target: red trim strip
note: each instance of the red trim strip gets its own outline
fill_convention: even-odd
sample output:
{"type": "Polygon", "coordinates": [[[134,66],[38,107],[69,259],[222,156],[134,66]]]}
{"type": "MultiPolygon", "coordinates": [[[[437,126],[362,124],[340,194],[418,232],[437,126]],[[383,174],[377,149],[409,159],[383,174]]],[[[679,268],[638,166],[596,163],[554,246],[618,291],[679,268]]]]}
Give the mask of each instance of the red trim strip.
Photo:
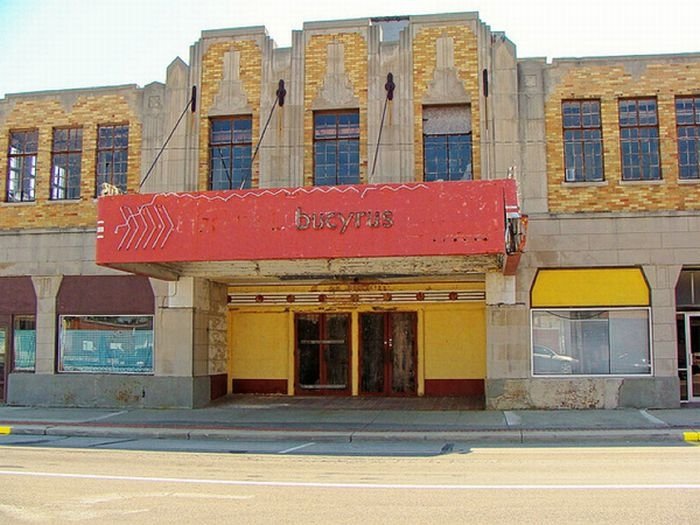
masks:
{"type": "Polygon", "coordinates": [[[224,396],[227,394],[228,375],[225,373],[221,374],[210,375],[210,400],[214,400],[224,396]]]}
{"type": "Polygon", "coordinates": [[[287,379],[240,379],[234,378],[232,381],[232,393],[265,394],[287,394],[287,379]]]}
{"type": "Polygon", "coordinates": [[[469,396],[483,396],[485,392],[485,385],[483,379],[425,379],[425,396],[444,396],[448,397],[469,396]]]}

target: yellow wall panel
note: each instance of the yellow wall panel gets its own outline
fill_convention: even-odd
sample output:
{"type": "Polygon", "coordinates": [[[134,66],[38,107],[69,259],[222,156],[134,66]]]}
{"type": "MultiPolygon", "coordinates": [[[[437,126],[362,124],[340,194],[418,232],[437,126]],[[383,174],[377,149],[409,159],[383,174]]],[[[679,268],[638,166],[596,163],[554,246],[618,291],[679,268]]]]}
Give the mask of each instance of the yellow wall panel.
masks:
{"type": "Polygon", "coordinates": [[[287,379],[288,375],[289,333],[288,313],[282,312],[246,312],[236,311],[230,313],[232,360],[232,378],[237,379],[287,379]]]}
{"type": "Polygon", "coordinates": [[[486,326],[484,305],[466,305],[458,307],[426,307],[424,316],[425,344],[425,379],[478,379],[486,377],[486,326]]]}
{"type": "Polygon", "coordinates": [[[539,271],[532,289],[532,307],[586,307],[609,306],[646,306],[650,305],[649,289],[641,269],[637,268],[610,268],[606,269],[556,269],[539,271]]]}

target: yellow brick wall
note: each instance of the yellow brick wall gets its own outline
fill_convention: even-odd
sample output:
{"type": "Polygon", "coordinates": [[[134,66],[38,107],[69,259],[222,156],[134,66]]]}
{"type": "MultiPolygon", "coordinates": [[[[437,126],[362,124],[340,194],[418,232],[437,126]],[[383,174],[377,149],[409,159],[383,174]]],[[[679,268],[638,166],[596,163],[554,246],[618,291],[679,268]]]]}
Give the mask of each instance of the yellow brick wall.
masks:
{"type": "MultiPolygon", "coordinates": [[[[261,94],[262,52],[255,40],[238,40],[212,44],[206,51],[202,60],[201,96],[200,100],[199,171],[198,186],[199,190],[208,190],[209,154],[208,148],[209,138],[209,111],[213,105],[223,77],[223,55],[228,51],[234,50],[240,52],[240,76],[248,103],[252,110],[252,138],[253,150],[258,140],[259,128],[259,113],[261,94]]],[[[256,159],[252,167],[252,174],[251,187],[259,187],[259,158],[256,159]]]]}
{"type": "Polygon", "coordinates": [[[142,140],[140,119],[132,110],[124,96],[115,94],[111,95],[80,95],[68,112],[56,97],[19,99],[0,126],[0,166],[2,170],[2,196],[0,206],[0,229],[94,227],[96,222],[95,175],[97,125],[129,123],[127,191],[136,192],[140,181],[141,145],[142,140]],[[81,195],[79,200],[61,201],[49,201],[50,187],[51,158],[53,127],[81,126],[83,130],[83,144],[81,164],[81,195]],[[8,163],[7,159],[10,131],[24,129],[38,129],[38,149],[36,171],[36,201],[28,203],[5,203],[8,163]]]}
{"type": "Polygon", "coordinates": [[[359,102],[360,138],[360,183],[367,183],[367,85],[368,55],[367,44],[363,36],[357,33],[337,33],[335,34],[313,35],[307,44],[305,49],[304,122],[304,185],[313,185],[313,102],[317,97],[322,87],[326,72],[327,60],[327,49],[329,44],[336,42],[344,43],[344,56],[345,74],[349,77],[355,96],[359,102]]]}
{"type": "Polygon", "coordinates": [[[632,73],[619,64],[576,66],[565,72],[545,102],[549,210],[554,213],[575,212],[690,210],[700,209],[700,184],[679,184],[675,99],[677,95],[700,94],[700,61],[693,63],[662,63],[650,64],[640,72],[632,73]],[[618,116],[618,97],[652,97],[656,96],[658,103],[659,128],[662,183],[622,182],[618,116]],[[601,109],[605,182],[601,184],[564,183],[564,156],[561,107],[562,99],[601,99],[601,109]]]}
{"type": "Polygon", "coordinates": [[[453,38],[454,44],[454,63],[459,79],[463,82],[465,90],[471,94],[471,98],[473,174],[474,179],[480,179],[480,125],[478,43],[477,38],[468,25],[464,24],[446,26],[428,27],[420,30],[413,41],[413,83],[415,150],[415,171],[417,180],[423,180],[423,155],[422,138],[423,128],[422,101],[434,76],[437,61],[436,40],[441,37],[448,36],[453,38]]]}

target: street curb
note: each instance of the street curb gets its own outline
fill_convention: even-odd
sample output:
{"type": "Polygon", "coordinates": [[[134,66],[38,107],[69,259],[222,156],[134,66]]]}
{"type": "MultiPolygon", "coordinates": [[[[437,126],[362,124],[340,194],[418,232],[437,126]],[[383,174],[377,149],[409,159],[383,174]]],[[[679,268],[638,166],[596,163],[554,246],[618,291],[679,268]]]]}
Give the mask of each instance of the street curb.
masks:
{"type": "Polygon", "coordinates": [[[38,425],[24,424],[5,428],[15,435],[43,435],[50,436],[137,439],[229,440],[270,442],[282,440],[324,442],[344,442],[348,443],[422,441],[463,442],[487,444],[519,444],[593,442],[635,442],[700,442],[700,433],[681,429],[602,429],[598,430],[554,429],[469,430],[457,431],[391,431],[385,432],[363,431],[256,430],[252,429],[131,427],[122,427],[58,425],[38,425]]]}
{"type": "Polygon", "coordinates": [[[683,433],[683,437],[686,442],[700,442],[700,432],[696,431],[688,431],[683,433]]]}

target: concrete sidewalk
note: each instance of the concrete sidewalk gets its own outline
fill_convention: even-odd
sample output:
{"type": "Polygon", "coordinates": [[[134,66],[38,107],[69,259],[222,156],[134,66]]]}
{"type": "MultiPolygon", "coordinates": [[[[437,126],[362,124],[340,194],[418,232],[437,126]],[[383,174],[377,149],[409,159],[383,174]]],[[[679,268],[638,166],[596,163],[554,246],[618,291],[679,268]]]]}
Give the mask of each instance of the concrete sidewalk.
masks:
{"type": "Polygon", "coordinates": [[[700,430],[700,408],[643,410],[631,409],[607,410],[528,410],[498,411],[494,410],[422,409],[408,402],[400,408],[367,408],[363,403],[325,406],[313,400],[307,401],[280,397],[276,398],[244,397],[200,409],[122,409],[16,407],[0,406],[0,433],[67,436],[244,440],[267,441],[285,439],[307,439],[317,441],[401,440],[447,440],[473,442],[527,443],[573,441],[697,441],[700,430]]]}

